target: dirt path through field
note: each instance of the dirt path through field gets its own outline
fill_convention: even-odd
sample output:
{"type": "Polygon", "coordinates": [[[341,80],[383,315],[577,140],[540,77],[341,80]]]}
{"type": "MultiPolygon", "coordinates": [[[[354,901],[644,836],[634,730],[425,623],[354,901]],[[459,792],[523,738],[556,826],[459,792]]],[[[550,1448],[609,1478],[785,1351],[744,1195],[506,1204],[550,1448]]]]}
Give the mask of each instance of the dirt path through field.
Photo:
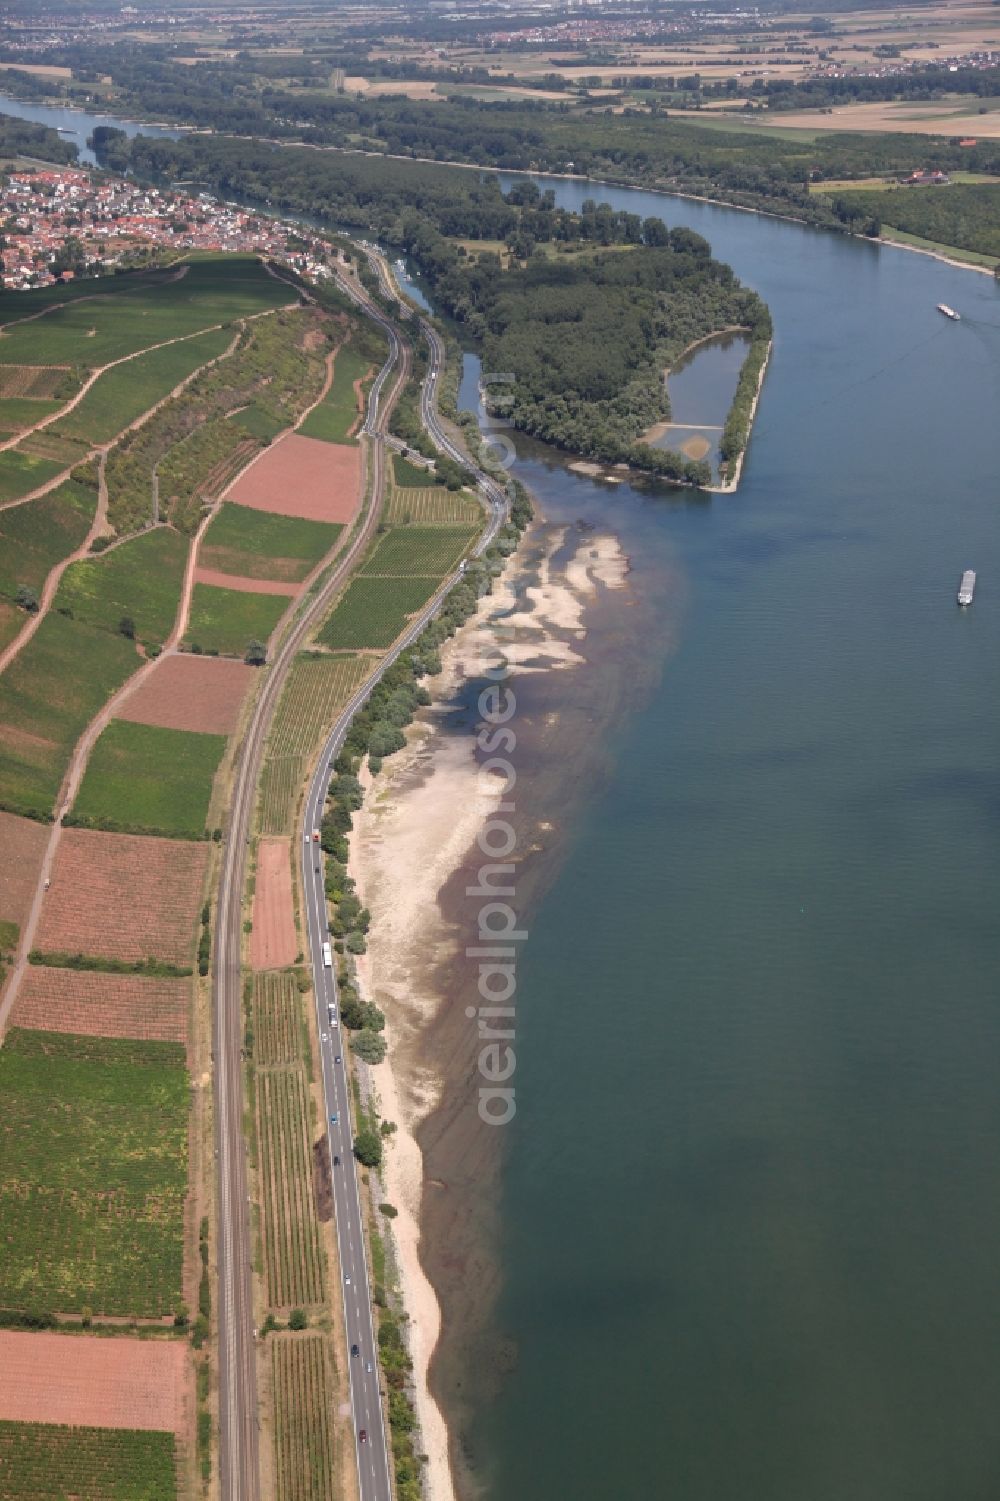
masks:
{"type": "Polygon", "coordinates": [[[110,370],[168,346],[184,342],[222,328],[222,324],[208,325],[194,333],[165,340],[114,360],[95,368],[75,396],[56,412],[50,414],[8,439],[0,441],[0,453],[13,447],[26,438],[60,420],[74,410],[100,377],[110,370]]]}

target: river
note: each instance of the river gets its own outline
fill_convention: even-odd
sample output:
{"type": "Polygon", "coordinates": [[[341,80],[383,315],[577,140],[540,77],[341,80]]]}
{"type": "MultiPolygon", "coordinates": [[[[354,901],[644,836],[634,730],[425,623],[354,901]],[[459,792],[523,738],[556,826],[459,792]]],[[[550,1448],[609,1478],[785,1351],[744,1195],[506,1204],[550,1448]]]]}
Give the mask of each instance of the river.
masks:
{"type": "MultiPolygon", "coordinates": [[[[507,1357],[499,1381],[464,1372],[465,1447],[489,1501],[635,1501],[649,1497],[704,1501],[994,1501],[1000,1481],[1000,1297],[1000,957],[996,662],[1000,653],[996,424],[1000,403],[1000,291],[991,279],[920,256],[720,207],[590,183],[547,180],[562,205],[592,197],[697,230],[770,305],[776,330],[773,354],[739,492],[711,498],[589,482],[541,447],[521,442],[517,468],[553,522],[613,528],[632,561],[631,595],[649,607],[617,675],[641,669],[647,687],[605,732],[588,798],[562,802],[588,732],[584,716],[540,773],[562,834],[559,865],[530,914],[518,989],[517,1118],[505,1130],[495,1218],[501,1282],[494,1320],[507,1357]],[[981,571],[974,607],[956,608],[957,579],[967,565],[981,571]],[[956,325],[934,311],[943,300],[963,314],[956,325]]],[[[453,1370],[442,1394],[459,1401],[453,1370]]]]}

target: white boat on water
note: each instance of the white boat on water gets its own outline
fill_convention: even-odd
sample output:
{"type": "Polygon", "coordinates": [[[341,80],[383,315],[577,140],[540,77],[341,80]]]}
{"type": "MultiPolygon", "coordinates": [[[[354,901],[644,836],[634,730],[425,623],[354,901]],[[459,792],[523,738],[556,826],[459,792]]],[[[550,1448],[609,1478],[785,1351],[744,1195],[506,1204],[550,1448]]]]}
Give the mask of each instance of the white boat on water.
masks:
{"type": "Polygon", "coordinates": [[[973,600],[976,582],[976,574],[974,570],[968,569],[963,572],[958,590],[957,601],[960,606],[970,606],[973,600]]]}
{"type": "Polygon", "coordinates": [[[937,305],[937,310],[949,319],[956,321],[960,321],[960,314],[947,304],[942,303],[937,305]]]}

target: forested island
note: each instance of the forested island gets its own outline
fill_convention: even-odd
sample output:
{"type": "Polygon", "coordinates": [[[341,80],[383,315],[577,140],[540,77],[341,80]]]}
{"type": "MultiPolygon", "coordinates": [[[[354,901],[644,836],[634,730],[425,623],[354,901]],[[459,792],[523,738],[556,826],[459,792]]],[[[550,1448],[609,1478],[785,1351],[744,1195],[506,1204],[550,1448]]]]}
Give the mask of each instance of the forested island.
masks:
{"type": "MultiPolygon", "coordinates": [[[[664,372],[688,344],[733,326],[750,330],[754,382],[770,339],[770,316],[759,297],[741,285],[731,268],[713,259],[707,242],[692,231],[588,201],[579,215],[554,206],[554,197],[526,180],[504,195],[496,178],[444,167],[196,135],[178,142],[105,133],[101,141],[108,163],[148,176],[205,183],[224,195],[259,200],[278,210],[310,213],[333,225],[362,229],[412,256],[432,288],[438,307],[467,330],[480,349],[486,368],[514,373],[513,401],[504,414],[517,428],[573,452],[608,463],[623,461],[675,481],[703,485],[711,481],[710,464],[639,442],[641,432],[670,415],[664,372]]],[[[746,443],[749,404],[738,400],[723,439],[723,458],[731,462],[746,443]]]]}

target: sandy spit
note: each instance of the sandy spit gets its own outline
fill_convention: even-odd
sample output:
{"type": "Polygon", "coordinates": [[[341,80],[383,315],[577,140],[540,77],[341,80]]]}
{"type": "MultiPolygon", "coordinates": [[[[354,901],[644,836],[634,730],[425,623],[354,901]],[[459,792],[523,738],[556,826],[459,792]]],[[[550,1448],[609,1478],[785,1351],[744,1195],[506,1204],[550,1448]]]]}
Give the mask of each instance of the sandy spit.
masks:
{"type": "MultiPolygon", "coordinates": [[[[478,830],[496,802],[499,790],[478,772],[473,735],[447,732],[441,706],[423,711],[408,733],[408,747],[386,763],[355,819],[350,866],[361,898],[372,914],[367,953],[357,963],[362,992],[386,1011],[387,1061],[369,1071],[383,1118],[396,1124],[381,1174],[385,1197],[399,1212],[390,1225],[403,1300],[407,1312],[421,1450],[427,1455],[426,1488],[429,1501],[454,1501],[456,1492],[449,1455],[449,1433],[441,1409],[428,1390],[427,1372],[441,1331],[441,1307],[421,1262],[421,1209],[426,1175],[415,1133],[450,1085],[443,1073],[418,1061],[421,1039],[442,1002],[431,981],[438,964],[459,952],[458,932],[443,919],[437,896],[475,843],[478,830]]],[[[467,679],[475,677],[502,652],[518,673],[575,669],[583,660],[572,644],[584,636],[583,611],[601,588],[622,588],[629,567],[615,536],[553,528],[544,535],[543,553],[528,565],[518,559],[443,654],[444,672],[432,687],[438,704],[446,705],[467,679]]]]}

